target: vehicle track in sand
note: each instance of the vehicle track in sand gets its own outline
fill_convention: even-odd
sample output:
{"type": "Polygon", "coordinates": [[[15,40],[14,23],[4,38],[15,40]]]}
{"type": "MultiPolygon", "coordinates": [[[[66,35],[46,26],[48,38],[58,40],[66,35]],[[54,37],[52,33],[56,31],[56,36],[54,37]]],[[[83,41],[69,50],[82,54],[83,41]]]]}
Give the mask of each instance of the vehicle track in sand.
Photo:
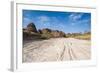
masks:
{"type": "Polygon", "coordinates": [[[23,58],[23,62],[40,62],[55,61],[63,61],[78,60],[86,60],[91,58],[91,42],[88,40],[82,40],[71,38],[50,38],[52,39],[45,40],[35,41],[28,43],[23,44],[23,52],[22,54],[23,58]]]}

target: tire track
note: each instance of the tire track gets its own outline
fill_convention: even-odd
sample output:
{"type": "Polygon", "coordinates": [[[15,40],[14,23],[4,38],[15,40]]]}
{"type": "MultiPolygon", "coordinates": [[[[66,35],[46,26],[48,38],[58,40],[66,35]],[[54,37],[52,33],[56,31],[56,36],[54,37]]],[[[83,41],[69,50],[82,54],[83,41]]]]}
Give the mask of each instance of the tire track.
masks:
{"type": "MultiPolygon", "coordinates": [[[[90,57],[90,53],[85,49],[82,47],[78,47],[80,52],[82,52],[83,55],[88,58],[90,57]]],[[[77,47],[76,46],[76,48],[77,48],[77,47]]]]}
{"type": "Polygon", "coordinates": [[[70,48],[68,48],[69,52],[70,60],[72,60],[77,59],[77,58],[72,48],[71,49],[72,43],[69,43],[68,47],[70,48]]]}
{"type": "Polygon", "coordinates": [[[62,61],[64,57],[65,49],[66,48],[64,44],[64,48],[60,56],[60,60],[62,61]]]}
{"type": "Polygon", "coordinates": [[[71,38],[53,38],[55,39],[51,39],[44,41],[37,41],[39,42],[35,41],[33,42],[28,45],[26,44],[28,46],[24,47],[23,48],[23,54],[24,58],[23,58],[24,60],[22,61],[27,62],[35,62],[50,61],[62,61],[67,60],[65,61],[70,60],[78,60],[89,59],[90,56],[91,58],[90,53],[90,45],[85,45],[83,40],[79,40],[71,38]]]}
{"type": "Polygon", "coordinates": [[[81,55],[82,53],[85,57],[89,58],[90,57],[90,53],[87,49],[89,48],[85,48],[82,46],[86,46],[84,44],[79,46],[75,44],[74,43],[74,47],[77,48],[80,53],[81,51],[81,55]]]}

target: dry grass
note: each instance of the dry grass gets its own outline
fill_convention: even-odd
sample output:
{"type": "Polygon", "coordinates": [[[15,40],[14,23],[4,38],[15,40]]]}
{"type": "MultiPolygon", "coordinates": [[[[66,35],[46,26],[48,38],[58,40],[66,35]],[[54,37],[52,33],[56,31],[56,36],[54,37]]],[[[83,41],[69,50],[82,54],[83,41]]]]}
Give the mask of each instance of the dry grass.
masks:
{"type": "Polygon", "coordinates": [[[91,35],[89,34],[85,34],[87,35],[81,35],[75,36],[76,39],[80,39],[87,40],[91,40],[91,35]]]}

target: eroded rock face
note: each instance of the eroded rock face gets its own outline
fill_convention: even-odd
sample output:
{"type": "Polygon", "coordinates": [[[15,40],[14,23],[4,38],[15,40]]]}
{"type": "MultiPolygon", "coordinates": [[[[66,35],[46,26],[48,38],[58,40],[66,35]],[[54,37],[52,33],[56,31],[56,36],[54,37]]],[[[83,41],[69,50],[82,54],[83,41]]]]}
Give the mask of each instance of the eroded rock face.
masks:
{"type": "Polygon", "coordinates": [[[41,34],[43,34],[47,35],[53,38],[61,37],[65,37],[65,33],[61,31],[57,30],[53,30],[46,28],[41,30],[39,28],[38,32],[41,34]],[[50,35],[48,35],[48,34],[49,34],[50,35]]]}
{"type": "Polygon", "coordinates": [[[65,37],[65,33],[61,31],[55,30],[56,31],[52,31],[51,34],[54,35],[52,36],[56,38],[57,37],[65,37]]]}
{"type": "Polygon", "coordinates": [[[23,31],[23,40],[30,40],[37,39],[41,36],[40,35],[38,32],[34,23],[29,23],[27,26],[27,28],[24,28],[23,31]]]}
{"type": "Polygon", "coordinates": [[[23,39],[27,40],[25,39],[32,39],[30,40],[35,39],[37,38],[38,39],[42,38],[40,39],[45,39],[54,38],[65,37],[66,34],[63,32],[58,30],[54,30],[47,28],[37,30],[35,24],[33,23],[31,23],[27,25],[27,28],[23,29],[23,39]]]}
{"type": "Polygon", "coordinates": [[[47,28],[40,30],[39,28],[38,32],[42,34],[47,34],[52,32],[52,30],[47,28]]]}
{"type": "Polygon", "coordinates": [[[37,31],[36,27],[34,23],[31,23],[27,25],[27,29],[29,32],[33,32],[37,33],[37,31]]]}

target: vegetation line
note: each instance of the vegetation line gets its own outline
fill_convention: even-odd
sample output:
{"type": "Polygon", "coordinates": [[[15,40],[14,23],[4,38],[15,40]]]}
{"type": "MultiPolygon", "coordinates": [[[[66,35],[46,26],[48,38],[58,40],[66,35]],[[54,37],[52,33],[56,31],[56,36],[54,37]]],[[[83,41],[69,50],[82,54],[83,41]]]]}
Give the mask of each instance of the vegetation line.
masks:
{"type": "Polygon", "coordinates": [[[58,30],[53,30],[48,28],[38,29],[37,31],[35,24],[33,23],[31,23],[27,25],[27,28],[23,28],[23,38],[24,42],[26,40],[30,41],[28,40],[39,40],[40,39],[41,40],[53,38],[63,38],[61,37],[66,38],[73,38],[85,40],[91,40],[91,32],[89,31],[85,31],[84,33],[78,32],[80,33],[66,33],[62,31],[58,30]]]}

